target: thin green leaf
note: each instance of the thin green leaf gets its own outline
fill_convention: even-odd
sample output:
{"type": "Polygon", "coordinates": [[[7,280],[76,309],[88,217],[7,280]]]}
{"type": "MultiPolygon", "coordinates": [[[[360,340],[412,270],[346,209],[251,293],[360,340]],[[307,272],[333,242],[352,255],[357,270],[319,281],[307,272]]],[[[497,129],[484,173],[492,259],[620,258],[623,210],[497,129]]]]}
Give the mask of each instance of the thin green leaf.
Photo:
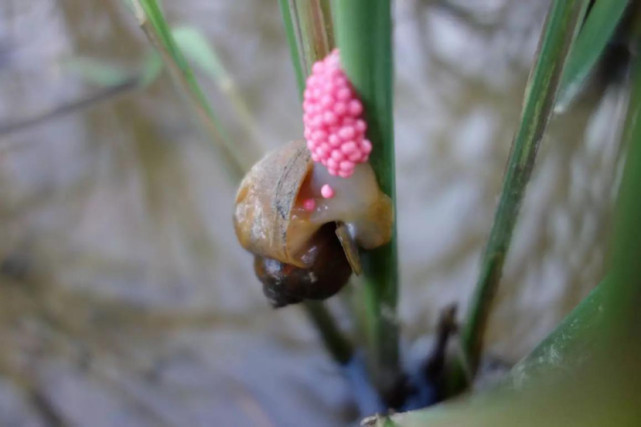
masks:
{"type": "Polygon", "coordinates": [[[202,32],[196,28],[189,26],[180,26],[172,29],[172,34],[179,49],[184,53],[186,57],[207,74],[217,85],[226,97],[243,126],[256,145],[260,145],[258,139],[258,133],[256,129],[256,123],[251,114],[247,105],[238,90],[234,80],[224,67],[215,51],[202,32]]]}
{"type": "Polygon", "coordinates": [[[219,81],[223,84],[229,80],[229,75],[224,68],[217,55],[202,32],[196,28],[189,26],[181,26],[172,28],[172,34],[177,45],[184,54],[189,59],[206,72],[215,81],[219,81]]]}
{"type": "Polygon", "coordinates": [[[301,100],[305,84],[305,75],[303,70],[298,45],[297,36],[294,28],[292,14],[288,0],[279,0],[279,4],[282,16],[283,24],[290,49],[290,53],[293,65],[299,93],[301,100]]]}
{"type": "Polygon", "coordinates": [[[334,40],[331,12],[329,0],[279,0],[285,29],[289,44],[301,98],[304,89],[305,79],[311,72],[311,68],[315,62],[325,57],[335,45],[334,40]]]}
{"type": "Polygon", "coordinates": [[[555,110],[561,112],[566,110],[580,90],[590,73],[605,50],[617,27],[629,3],[629,0],[596,0],[589,12],[586,20],[578,35],[567,62],[560,85],[558,98],[555,110]]]}
{"type": "Polygon", "coordinates": [[[223,163],[234,177],[239,179],[263,153],[259,146],[234,143],[215,114],[196,78],[192,69],[173,38],[170,28],[156,0],[133,0],[135,14],[141,27],[152,44],[161,55],[175,83],[195,108],[196,115],[225,159],[223,163]]]}

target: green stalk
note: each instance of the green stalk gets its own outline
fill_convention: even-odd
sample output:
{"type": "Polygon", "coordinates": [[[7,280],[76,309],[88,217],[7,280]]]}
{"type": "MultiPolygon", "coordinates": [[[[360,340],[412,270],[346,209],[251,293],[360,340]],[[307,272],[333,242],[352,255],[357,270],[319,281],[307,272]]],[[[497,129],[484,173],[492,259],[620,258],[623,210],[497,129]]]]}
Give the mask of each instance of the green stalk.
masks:
{"type": "Polygon", "coordinates": [[[461,337],[466,366],[461,366],[453,379],[454,383],[452,392],[456,391],[475,375],[483,346],[483,339],[486,329],[491,308],[501,277],[503,267],[527,184],[531,175],[540,142],[550,119],[564,63],[581,22],[580,20],[588,4],[588,0],[554,0],[551,5],[539,44],[538,54],[526,87],[524,103],[519,126],[516,133],[509,158],[500,199],[488,241],[482,258],[480,275],[463,325],[461,337]]]}
{"type": "MultiPolygon", "coordinates": [[[[342,66],[363,102],[368,128],[367,135],[374,147],[370,159],[382,190],[395,201],[395,187],[393,127],[393,63],[391,37],[391,13],[389,0],[335,0],[334,5],[338,42],[342,66]]],[[[399,365],[398,331],[396,315],[398,270],[397,261],[396,230],[394,230],[392,241],[380,249],[364,252],[361,256],[365,285],[363,289],[366,308],[366,320],[368,357],[375,384],[385,397],[398,379],[399,365]]]]}
{"type": "Polygon", "coordinates": [[[593,5],[571,51],[565,67],[560,85],[558,99],[555,109],[563,112],[571,103],[601,56],[620,22],[629,3],[629,0],[596,0],[593,5]]]}
{"type": "MultiPolygon", "coordinates": [[[[290,49],[293,64],[298,85],[299,97],[301,101],[305,85],[305,80],[311,70],[313,63],[327,55],[333,47],[333,37],[331,17],[327,0],[279,0],[285,30],[290,49]],[[306,52],[302,56],[300,52],[306,52]]],[[[344,365],[352,359],[353,351],[351,343],[341,332],[329,310],[322,303],[307,301],[304,305],[307,314],[316,327],[327,350],[340,365],[344,365]]]]}
{"type": "Polygon", "coordinates": [[[139,24],[153,46],[158,50],[181,94],[185,94],[196,112],[197,116],[214,143],[219,147],[225,159],[224,163],[238,180],[262,154],[259,147],[234,144],[216,116],[196,79],[192,69],[174,40],[169,26],[156,0],[133,0],[134,11],[139,24]]]}
{"type": "Polygon", "coordinates": [[[295,75],[298,89],[301,100],[305,85],[305,77],[306,75],[303,71],[301,59],[298,46],[297,35],[293,24],[292,13],[290,9],[288,0],[279,0],[279,4],[281,12],[284,27],[288,43],[290,50],[290,54],[294,68],[295,75]]]}
{"type": "Polygon", "coordinates": [[[345,365],[351,360],[353,353],[352,345],[342,333],[331,313],[325,305],[319,301],[306,301],[304,305],[305,310],[310,319],[315,325],[324,344],[329,353],[339,365],[345,365]]]}

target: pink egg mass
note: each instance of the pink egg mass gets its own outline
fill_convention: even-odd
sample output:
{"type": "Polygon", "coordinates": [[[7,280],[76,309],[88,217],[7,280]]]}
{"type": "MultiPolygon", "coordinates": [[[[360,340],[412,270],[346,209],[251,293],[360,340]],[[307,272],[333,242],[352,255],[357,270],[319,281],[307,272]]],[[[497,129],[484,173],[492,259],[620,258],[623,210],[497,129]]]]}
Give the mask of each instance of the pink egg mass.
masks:
{"type": "Polygon", "coordinates": [[[304,94],[303,111],[304,135],[313,161],[322,163],[331,175],[347,178],[353,174],[356,164],[367,161],[372,148],[371,142],[365,138],[366,123],[362,117],[363,107],[346,75],[340,67],[339,50],[335,50],[324,59],[315,63],[311,74],[307,80],[304,94]]]}

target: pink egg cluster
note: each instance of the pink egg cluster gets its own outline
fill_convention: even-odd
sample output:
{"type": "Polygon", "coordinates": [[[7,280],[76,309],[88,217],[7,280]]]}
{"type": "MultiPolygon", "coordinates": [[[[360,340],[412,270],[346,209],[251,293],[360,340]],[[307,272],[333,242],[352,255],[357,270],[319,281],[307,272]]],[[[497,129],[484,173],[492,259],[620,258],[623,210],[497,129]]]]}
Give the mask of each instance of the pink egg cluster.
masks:
{"type": "Polygon", "coordinates": [[[313,160],[322,163],[331,175],[347,178],[352,175],[356,164],[366,162],[372,149],[372,143],[365,138],[366,124],[362,117],[363,107],[346,75],[340,67],[339,50],[335,50],[324,59],[315,63],[311,74],[307,80],[304,95],[303,109],[304,135],[313,160]]]}

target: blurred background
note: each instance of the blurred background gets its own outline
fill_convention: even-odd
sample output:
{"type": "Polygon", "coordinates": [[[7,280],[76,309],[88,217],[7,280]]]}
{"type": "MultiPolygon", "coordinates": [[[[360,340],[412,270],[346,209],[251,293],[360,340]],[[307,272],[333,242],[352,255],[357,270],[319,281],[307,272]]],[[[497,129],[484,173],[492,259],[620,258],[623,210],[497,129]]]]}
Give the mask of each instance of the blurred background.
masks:
{"type": "MultiPolygon", "coordinates": [[[[165,73],[144,89],[133,83],[107,93],[69,65],[87,57],[123,69],[137,69],[150,48],[129,9],[120,0],[2,0],[0,8],[0,426],[301,426],[338,426],[356,422],[357,414],[346,380],[330,360],[301,308],[270,309],[252,270],[251,257],[236,243],[231,220],[236,185],[165,73]],[[82,107],[65,113],[65,104],[87,98],[82,107]]],[[[524,86],[548,5],[542,0],[398,0],[394,2],[396,87],[395,112],[401,289],[399,315],[406,355],[424,354],[441,308],[454,302],[463,310],[475,280],[481,252],[490,227],[511,140],[519,118],[524,86]]],[[[617,125],[625,99],[617,85],[603,85],[603,73],[597,73],[588,91],[548,131],[521,214],[489,333],[491,355],[511,364],[526,354],[601,279],[620,155],[617,125]]],[[[224,93],[206,76],[198,76],[233,139],[240,141],[256,136],[266,150],[302,135],[302,122],[293,70],[276,0],[184,0],[163,2],[170,24],[193,26],[205,34],[249,107],[249,128],[239,121],[224,93]]],[[[352,327],[346,308],[349,289],[330,303],[345,328],[352,327]]]]}

